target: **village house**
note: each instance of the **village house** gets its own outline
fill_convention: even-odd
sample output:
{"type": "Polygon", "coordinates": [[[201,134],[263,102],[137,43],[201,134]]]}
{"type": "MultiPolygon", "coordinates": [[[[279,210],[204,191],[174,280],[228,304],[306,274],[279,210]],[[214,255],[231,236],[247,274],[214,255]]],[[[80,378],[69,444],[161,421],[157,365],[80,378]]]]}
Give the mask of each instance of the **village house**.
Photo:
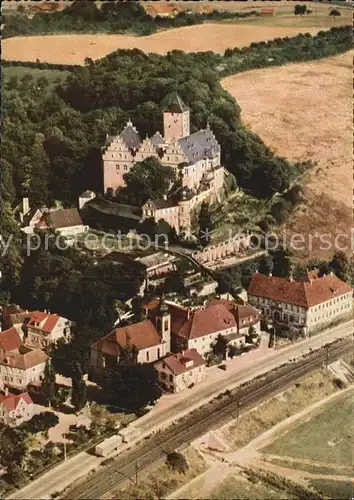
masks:
{"type": "Polygon", "coordinates": [[[44,352],[38,349],[32,350],[23,346],[21,346],[14,350],[5,351],[0,352],[0,380],[2,384],[13,388],[22,390],[26,389],[29,384],[34,382],[36,383],[41,381],[42,379],[45,367],[48,357],[44,352]]]}
{"type": "Polygon", "coordinates": [[[72,331],[75,323],[56,314],[52,314],[46,311],[35,311],[29,313],[22,326],[25,336],[25,344],[32,348],[49,349],[56,344],[58,340],[62,339],[67,342],[71,340],[72,331]]]}
{"type": "Polygon", "coordinates": [[[353,314],[353,291],[351,287],[332,273],[324,276],[320,277],[317,271],[307,272],[305,277],[297,280],[281,278],[257,273],[253,276],[248,289],[248,302],[257,308],[268,318],[278,324],[295,329],[306,335],[317,330],[322,329],[335,322],[352,318],[353,314]]]}
{"type": "Polygon", "coordinates": [[[224,186],[224,169],[221,165],[221,148],[209,126],[190,135],[190,110],[176,93],[175,98],[169,105],[163,115],[163,121],[164,137],[157,131],[153,136],[142,141],[137,130],[129,120],[120,135],[108,137],[103,153],[104,190],[116,190],[124,185],[124,175],[129,172],[136,162],[140,162],[150,157],[155,157],[164,165],[173,168],[181,186],[172,196],[156,200],[150,200],[142,207],[143,219],[153,218],[156,222],[163,219],[179,233],[189,233],[191,226],[191,219],[193,214],[203,201],[211,202],[220,197],[224,186]]]}
{"type": "Polygon", "coordinates": [[[25,197],[22,200],[22,207],[19,213],[19,218],[21,226],[22,231],[27,234],[32,234],[35,229],[42,229],[46,228],[45,215],[50,210],[44,206],[40,208],[31,208],[29,203],[29,199],[25,197]]]}
{"type": "Polygon", "coordinates": [[[174,393],[178,393],[188,388],[190,388],[204,381],[206,377],[205,361],[196,349],[189,349],[181,353],[173,354],[154,364],[154,366],[157,372],[159,383],[164,390],[174,393]]]}
{"type": "Polygon", "coordinates": [[[31,398],[27,392],[22,393],[17,395],[9,393],[7,389],[4,395],[0,394],[0,422],[8,426],[12,427],[16,427],[29,420],[33,417],[34,413],[34,407],[33,402],[31,398]]]}
{"type": "Polygon", "coordinates": [[[51,210],[45,217],[47,227],[52,229],[56,232],[63,236],[73,236],[87,232],[89,228],[83,224],[78,208],[71,208],[68,209],[51,210]]]}
{"type": "Polygon", "coordinates": [[[116,328],[106,336],[91,345],[90,368],[90,380],[99,380],[112,370],[113,372],[120,363],[126,362],[128,357],[130,362],[135,363],[153,363],[170,352],[171,347],[171,320],[170,315],[163,304],[156,313],[153,321],[146,319],[140,322],[126,326],[116,328]]]}
{"type": "MultiPolygon", "coordinates": [[[[248,305],[241,305],[231,301],[214,300],[208,303],[203,307],[186,307],[166,301],[166,304],[171,317],[171,343],[173,352],[180,352],[194,348],[200,355],[204,356],[212,351],[212,345],[216,340],[219,335],[225,336],[229,344],[239,347],[244,344],[250,327],[253,326],[258,334],[260,334],[260,316],[256,309],[248,305]]],[[[155,299],[144,306],[148,317],[154,318],[155,311],[159,309],[159,299],[155,299]]]]}

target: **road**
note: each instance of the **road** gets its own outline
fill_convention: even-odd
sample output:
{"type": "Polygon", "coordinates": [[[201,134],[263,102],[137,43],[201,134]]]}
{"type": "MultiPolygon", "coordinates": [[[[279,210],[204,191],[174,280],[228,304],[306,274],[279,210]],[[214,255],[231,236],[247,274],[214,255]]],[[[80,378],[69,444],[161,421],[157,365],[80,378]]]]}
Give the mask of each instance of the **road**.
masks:
{"type": "Polygon", "coordinates": [[[73,489],[63,498],[72,500],[81,499],[98,499],[115,489],[129,477],[133,482],[135,475],[157,461],[164,458],[166,454],[178,448],[183,447],[209,430],[221,425],[234,418],[238,418],[239,414],[256,405],[271,394],[282,390],[299,378],[313,371],[325,363],[334,360],[353,349],[353,344],[350,338],[331,346],[328,350],[324,349],[308,355],[308,359],[303,359],[298,362],[284,367],[271,375],[269,380],[264,378],[235,391],[231,396],[225,396],[221,399],[216,400],[210,405],[205,406],[164,431],[154,436],[144,444],[121,456],[110,466],[95,475],[80,486],[73,489]]]}
{"type": "MultiPolygon", "coordinates": [[[[274,350],[261,360],[257,358],[248,366],[242,369],[229,370],[223,373],[216,368],[211,368],[215,374],[209,384],[202,384],[193,388],[193,399],[190,393],[181,393],[174,403],[166,407],[162,398],[157,405],[150,413],[138,420],[136,426],[146,435],[168,425],[206,403],[225,390],[234,388],[291,360],[302,355],[311,349],[315,350],[326,344],[339,338],[353,335],[353,322],[351,321],[326,331],[316,336],[297,343],[278,351],[274,350]]],[[[28,486],[8,497],[15,500],[30,499],[47,499],[54,493],[62,490],[90,471],[97,468],[102,460],[87,453],[80,453],[32,482],[28,486]]]]}

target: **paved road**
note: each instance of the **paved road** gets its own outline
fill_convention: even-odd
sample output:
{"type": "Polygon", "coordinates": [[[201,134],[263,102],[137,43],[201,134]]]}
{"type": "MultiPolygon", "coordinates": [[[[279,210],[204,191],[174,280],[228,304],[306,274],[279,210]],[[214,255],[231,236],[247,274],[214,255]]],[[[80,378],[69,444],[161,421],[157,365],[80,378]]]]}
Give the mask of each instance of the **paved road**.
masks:
{"type": "MultiPolygon", "coordinates": [[[[163,398],[151,412],[137,421],[136,425],[144,434],[148,434],[175,421],[210,400],[218,394],[241,384],[307,352],[311,349],[315,350],[326,344],[339,338],[348,336],[353,334],[353,320],[344,324],[340,325],[309,339],[291,345],[278,351],[273,351],[265,358],[261,360],[255,358],[253,363],[243,369],[228,370],[221,379],[221,369],[215,380],[206,385],[201,385],[193,388],[193,400],[190,392],[181,393],[180,398],[173,405],[164,406],[163,398]]],[[[54,493],[62,490],[79,478],[87,474],[91,469],[96,469],[100,462],[99,458],[85,453],[81,453],[40,477],[25,488],[9,497],[14,500],[31,499],[47,499],[54,493]]]]}

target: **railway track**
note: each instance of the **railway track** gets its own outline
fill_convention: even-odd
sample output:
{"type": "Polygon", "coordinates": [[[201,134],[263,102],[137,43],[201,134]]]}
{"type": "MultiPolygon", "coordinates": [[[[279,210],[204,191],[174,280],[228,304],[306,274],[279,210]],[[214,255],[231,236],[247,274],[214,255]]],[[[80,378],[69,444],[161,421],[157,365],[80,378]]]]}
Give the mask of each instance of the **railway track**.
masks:
{"type": "Polygon", "coordinates": [[[267,397],[283,390],[297,379],[312,372],[323,365],[332,362],[353,349],[353,339],[345,339],[314,352],[298,362],[287,365],[252,383],[235,391],[221,399],[217,399],[197,410],[165,430],[154,434],[146,443],[127,453],[122,454],[113,464],[95,475],[80,486],[69,491],[63,498],[72,500],[81,499],[91,500],[100,498],[125,481],[132,478],[155,462],[165,457],[167,453],[179,448],[187,446],[189,443],[215,427],[223,425],[243,412],[255,406],[267,397]]]}

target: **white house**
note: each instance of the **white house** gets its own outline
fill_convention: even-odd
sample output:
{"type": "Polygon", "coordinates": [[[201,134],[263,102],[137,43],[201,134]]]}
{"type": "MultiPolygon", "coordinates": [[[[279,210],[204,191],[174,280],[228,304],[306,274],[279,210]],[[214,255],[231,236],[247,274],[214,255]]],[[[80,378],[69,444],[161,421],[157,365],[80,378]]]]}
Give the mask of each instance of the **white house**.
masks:
{"type": "Polygon", "coordinates": [[[253,276],[248,289],[248,297],[249,303],[256,307],[264,314],[275,322],[294,328],[307,334],[325,327],[335,322],[353,317],[353,289],[332,273],[319,278],[318,271],[312,271],[307,273],[304,278],[297,280],[268,276],[258,273],[253,276]]]}
{"type": "Polygon", "coordinates": [[[12,427],[16,427],[29,420],[32,418],[34,413],[33,408],[33,402],[31,398],[27,392],[22,393],[18,395],[12,394],[6,390],[4,395],[0,394],[0,422],[12,427]]]}
{"type": "Polygon", "coordinates": [[[32,348],[49,349],[61,339],[69,341],[71,338],[74,322],[62,317],[57,314],[52,314],[46,311],[35,311],[29,313],[22,326],[25,336],[25,344],[32,348]]]}
{"type": "Polygon", "coordinates": [[[45,367],[48,357],[44,352],[38,349],[32,350],[21,346],[19,349],[7,351],[0,356],[0,378],[3,382],[4,385],[23,390],[32,382],[40,382],[42,379],[45,367]]]}
{"type": "Polygon", "coordinates": [[[205,362],[201,355],[194,349],[190,349],[181,353],[173,354],[154,364],[154,367],[157,372],[159,382],[162,388],[170,392],[177,393],[191,387],[204,381],[206,377],[205,362]]]}

